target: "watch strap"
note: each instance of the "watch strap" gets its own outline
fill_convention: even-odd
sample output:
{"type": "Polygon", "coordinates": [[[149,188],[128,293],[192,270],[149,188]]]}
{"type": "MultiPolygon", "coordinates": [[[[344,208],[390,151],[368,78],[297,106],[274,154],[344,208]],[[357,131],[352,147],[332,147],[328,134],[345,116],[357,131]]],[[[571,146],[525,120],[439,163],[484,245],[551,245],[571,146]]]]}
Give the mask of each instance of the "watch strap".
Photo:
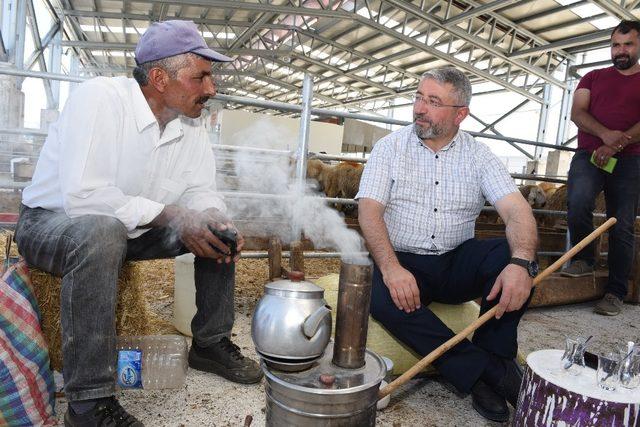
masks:
{"type": "Polygon", "coordinates": [[[512,257],[509,262],[511,264],[515,264],[521,266],[525,268],[528,268],[528,266],[531,261],[520,258],[514,257],[512,257]]]}

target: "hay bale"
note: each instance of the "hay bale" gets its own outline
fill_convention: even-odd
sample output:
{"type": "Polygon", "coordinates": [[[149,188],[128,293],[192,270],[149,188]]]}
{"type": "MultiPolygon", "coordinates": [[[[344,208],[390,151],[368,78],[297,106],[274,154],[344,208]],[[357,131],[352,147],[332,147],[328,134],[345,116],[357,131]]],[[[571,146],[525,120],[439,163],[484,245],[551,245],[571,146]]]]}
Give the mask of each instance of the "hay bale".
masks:
{"type": "MultiPolygon", "coordinates": [[[[166,327],[165,323],[149,310],[145,296],[144,287],[145,282],[138,263],[127,262],[123,265],[118,282],[118,297],[116,313],[116,334],[124,336],[129,335],[147,335],[156,334],[165,330],[168,332],[172,330],[166,327]]],[[[44,336],[49,346],[49,352],[53,369],[61,371],[62,367],[61,338],[60,311],[60,297],[61,279],[38,269],[31,268],[31,278],[35,295],[41,312],[41,324],[44,336]]]]}
{"type": "MultiPolygon", "coordinates": [[[[421,357],[414,352],[388,332],[380,323],[369,316],[367,348],[382,356],[388,357],[394,364],[393,375],[400,375],[417,363],[421,357]]],[[[480,308],[474,301],[456,305],[432,303],[428,306],[449,328],[458,333],[472,322],[478,318],[480,308]]],[[[319,286],[325,289],[325,299],[330,306],[336,308],[339,278],[339,274],[331,274],[313,281],[319,286]]],[[[432,373],[435,369],[430,366],[425,370],[432,373]]],[[[335,310],[333,320],[335,332],[335,310]]]]}

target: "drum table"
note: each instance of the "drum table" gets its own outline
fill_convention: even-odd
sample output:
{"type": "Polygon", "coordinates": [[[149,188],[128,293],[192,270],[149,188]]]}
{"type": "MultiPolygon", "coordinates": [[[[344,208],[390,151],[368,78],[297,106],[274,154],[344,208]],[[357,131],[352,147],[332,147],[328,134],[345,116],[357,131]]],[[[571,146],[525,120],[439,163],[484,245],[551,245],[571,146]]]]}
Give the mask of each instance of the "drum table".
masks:
{"type": "Polygon", "coordinates": [[[581,369],[580,375],[571,375],[563,372],[561,359],[563,350],[541,350],[531,353],[527,358],[527,365],[514,419],[514,426],[640,426],[640,387],[630,391],[618,385],[616,391],[605,391],[596,384],[596,370],[586,367],[581,369]]]}

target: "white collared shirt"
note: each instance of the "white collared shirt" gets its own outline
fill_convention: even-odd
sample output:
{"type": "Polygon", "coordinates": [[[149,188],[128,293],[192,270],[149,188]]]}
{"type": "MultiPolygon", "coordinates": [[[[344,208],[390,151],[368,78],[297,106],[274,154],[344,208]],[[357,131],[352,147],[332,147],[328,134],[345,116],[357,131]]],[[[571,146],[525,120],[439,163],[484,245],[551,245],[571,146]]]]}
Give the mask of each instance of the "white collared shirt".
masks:
{"type": "Polygon", "coordinates": [[[396,251],[424,254],[440,254],[450,251],[474,236],[475,221],[486,200],[493,205],[504,196],[518,190],[507,169],[487,146],[474,140],[472,136],[460,130],[450,143],[437,152],[425,146],[417,136],[413,125],[409,125],[384,137],[375,144],[363,173],[357,198],[372,198],[385,206],[384,218],[392,245],[396,251]]]}
{"type": "Polygon", "coordinates": [[[82,83],[72,92],[57,122],[51,128],[41,152],[31,184],[23,192],[23,203],[31,208],[39,207],[57,212],[63,212],[72,217],[90,214],[106,215],[118,218],[127,227],[130,239],[147,231],[140,228],[151,222],[169,203],[200,211],[214,207],[226,213],[226,206],[216,191],[214,157],[202,120],[179,117],[168,123],[162,135],[157,121],[136,81],[125,77],[108,78],[98,77],[82,83]]]}

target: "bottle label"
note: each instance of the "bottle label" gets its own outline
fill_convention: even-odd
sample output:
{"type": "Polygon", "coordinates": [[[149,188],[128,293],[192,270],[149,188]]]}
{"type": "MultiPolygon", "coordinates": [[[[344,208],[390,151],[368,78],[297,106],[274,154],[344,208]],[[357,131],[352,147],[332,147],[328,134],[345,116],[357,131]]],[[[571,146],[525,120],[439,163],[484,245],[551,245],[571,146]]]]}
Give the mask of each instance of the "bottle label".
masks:
{"type": "Polygon", "coordinates": [[[120,350],[118,353],[118,385],[122,388],[142,388],[142,354],[141,350],[120,350]]]}

